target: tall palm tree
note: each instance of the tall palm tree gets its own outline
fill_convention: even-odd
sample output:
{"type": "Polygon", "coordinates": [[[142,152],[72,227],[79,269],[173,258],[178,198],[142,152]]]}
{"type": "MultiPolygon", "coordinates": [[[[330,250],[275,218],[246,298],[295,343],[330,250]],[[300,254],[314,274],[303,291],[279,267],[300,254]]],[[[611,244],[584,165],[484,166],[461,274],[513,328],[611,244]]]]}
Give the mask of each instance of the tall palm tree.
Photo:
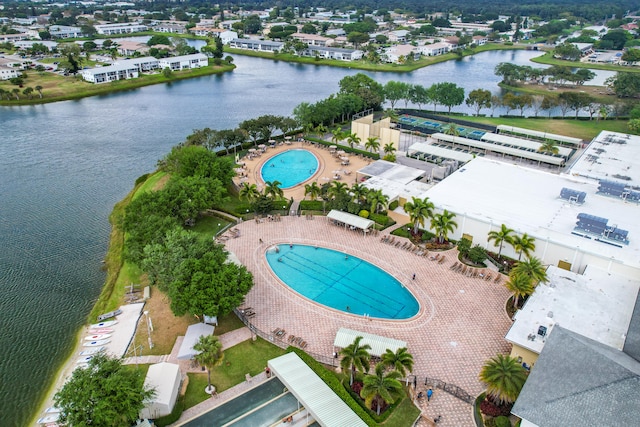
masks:
{"type": "Polygon", "coordinates": [[[403,208],[408,215],[410,220],[413,224],[414,228],[413,233],[417,234],[420,225],[424,226],[425,222],[425,219],[430,219],[433,215],[434,204],[425,197],[423,200],[412,196],[412,200],[404,204],[403,208]]]}
{"type": "Polygon", "coordinates": [[[224,356],[222,349],[222,345],[217,336],[211,335],[200,336],[199,340],[193,347],[193,349],[200,352],[194,356],[195,361],[199,364],[207,368],[208,380],[208,385],[207,390],[212,390],[210,374],[211,369],[221,363],[224,356]]]}
{"type": "Polygon", "coordinates": [[[317,133],[319,135],[323,134],[327,132],[327,128],[321,123],[315,127],[315,133],[317,133]]]}
{"type": "Polygon", "coordinates": [[[391,368],[399,372],[402,377],[406,376],[407,372],[412,372],[413,366],[413,356],[408,352],[406,347],[397,349],[395,353],[389,349],[386,350],[384,354],[381,355],[381,360],[383,364],[387,367],[391,368]]]}
{"type": "Polygon", "coordinates": [[[460,134],[458,127],[455,123],[449,123],[448,125],[444,127],[443,132],[444,133],[448,135],[455,136],[459,136],[460,134]]]}
{"type": "Polygon", "coordinates": [[[355,146],[353,145],[357,145],[361,142],[361,138],[355,133],[350,133],[345,137],[347,138],[347,142],[352,149],[355,146]]]}
{"type": "Polygon", "coordinates": [[[458,224],[454,219],[456,215],[454,213],[450,212],[445,209],[441,214],[435,214],[431,220],[430,224],[435,233],[438,237],[438,242],[442,243],[446,240],[448,240],[448,234],[453,232],[457,228],[458,224]]]}
{"type": "Polygon", "coordinates": [[[343,371],[349,368],[350,372],[350,385],[353,384],[354,375],[356,370],[363,372],[368,372],[370,357],[368,350],[372,348],[367,344],[361,345],[360,343],[363,338],[362,336],[357,336],[353,343],[344,348],[339,352],[342,357],[340,364],[343,371]]]}
{"type": "Polygon", "coordinates": [[[517,310],[518,306],[519,298],[530,295],[535,290],[533,280],[527,275],[522,273],[518,273],[515,269],[509,274],[509,280],[505,282],[505,286],[513,295],[513,308],[517,310]]]}
{"type": "Polygon", "coordinates": [[[356,183],[351,186],[350,191],[351,196],[354,203],[360,204],[365,201],[366,201],[366,197],[369,191],[367,187],[360,183],[356,183]]]}
{"type": "Polygon", "coordinates": [[[313,182],[310,184],[306,184],[305,187],[305,191],[304,195],[310,197],[310,200],[316,200],[319,196],[321,192],[321,189],[317,182],[313,182]]]}
{"type": "Polygon", "coordinates": [[[272,181],[266,181],[265,184],[264,194],[270,197],[274,200],[277,198],[282,198],[284,194],[284,191],[280,188],[281,182],[280,182],[276,180],[272,181]]]}
{"type": "Polygon", "coordinates": [[[500,230],[493,230],[488,233],[488,242],[494,241],[494,246],[499,246],[498,258],[500,258],[502,249],[505,242],[511,244],[512,244],[512,235],[514,232],[514,230],[509,228],[504,224],[502,224],[500,230]]]}
{"type": "Polygon", "coordinates": [[[363,388],[361,389],[360,396],[365,399],[365,403],[368,408],[371,408],[373,402],[376,402],[377,413],[379,416],[382,403],[383,401],[390,405],[395,402],[397,398],[401,396],[402,390],[402,385],[399,380],[401,374],[397,371],[392,371],[385,374],[384,363],[378,363],[375,368],[375,374],[365,376],[363,383],[363,388]]]}
{"type": "Polygon", "coordinates": [[[525,275],[529,277],[533,282],[534,286],[541,282],[546,283],[549,281],[548,276],[546,271],[547,269],[543,264],[541,260],[535,257],[528,257],[523,261],[519,261],[513,269],[512,272],[525,275]]]}
{"type": "Polygon", "coordinates": [[[535,238],[532,237],[525,233],[522,236],[516,235],[512,238],[511,244],[516,251],[519,255],[518,260],[520,261],[523,254],[528,257],[532,254],[530,253],[535,250],[535,238]]]}
{"type": "Polygon", "coordinates": [[[346,183],[338,181],[332,181],[330,186],[328,190],[328,194],[330,195],[333,200],[342,194],[346,194],[348,189],[348,185],[346,183]]]}
{"type": "Polygon", "coordinates": [[[559,149],[557,145],[554,141],[548,140],[544,142],[543,142],[538,149],[538,153],[539,152],[547,154],[557,154],[559,153],[559,149]]]}
{"type": "Polygon", "coordinates": [[[332,136],[331,141],[335,144],[336,144],[341,140],[345,138],[345,134],[342,129],[338,126],[332,130],[332,136]]]}
{"type": "Polygon", "coordinates": [[[259,198],[260,194],[259,190],[257,188],[256,184],[243,183],[240,189],[239,194],[239,198],[247,200],[250,204],[254,202],[259,198]]]}
{"type": "Polygon", "coordinates": [[[35,85],[35,90],[39,93],[39,97],[42,98],[43,94],[42,96],[42,91],[43,87],[41,85],[37,85],[36,87],[35,85]]]}
{"type": "Polygon", "coordinates": [[[383,151],[385,155],[389,154],[393,154],[397,150],[393,142],[392,142],[385,144],[383,147],[383,151]]]}
{"type": "Polygon", "coordinates": [[[381,206],[383,209],[387,207],[388,203],[388,197],[380,190],[375,190],[371,189],[367,194],[367,200],[370,204],[371,212],[376,213],[381,206]]]}
{"type": "Polygon", "coordinates": [[[365,148],[372,153],[379,150],[380,144],[378,137],[369,137],[365,143],[365,148]]]}
{"type": "Polygon", "coordinates": [[[527,372],[521,364],[514,358],[507,355],[500,354],[485,363],[479,375],[479,379],[487,385],[487,394],[495,403],[502,404],[515,402],[527,378],[527,372]]]}

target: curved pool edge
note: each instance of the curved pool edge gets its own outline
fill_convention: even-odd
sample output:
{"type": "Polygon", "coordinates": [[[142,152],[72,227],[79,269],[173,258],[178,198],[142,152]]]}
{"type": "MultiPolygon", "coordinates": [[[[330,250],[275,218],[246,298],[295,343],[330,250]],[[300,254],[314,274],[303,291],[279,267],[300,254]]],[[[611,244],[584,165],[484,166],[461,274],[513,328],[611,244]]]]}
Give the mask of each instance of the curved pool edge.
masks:
{"type": "Polygon", "coordinates": [[[293,185],[286,187],[281,187],[281,189],[285,191],[294,190],[300,187],[310,181],[317,178],[324,167],[324,164],[321,158],[311,149],[300,147],[292,147],[273,154],[266,158],[256,165],[256,170],[258,171],[257,178],[261,184],[266,185],[267,180],[265,180],[263,173],[264,166],[271,160],[281,155],[287,154],[292,151],[304,151],[312,155],[315,159],[317,165],[314,172],[307,178],[293,185]]]}
{"type": "Polygon", "coordinates": [[[265,242],[264,246],[256,249],[256,255],[265,267],[264,271],[276,282],[279,287],[287,292],[291,295],[311,304],[316,307],[338,314],[357,319],[381,322],[389,322],[396,325],[405,322],[411,322],[419,319],[425,316],[429,319],[433,317],[435,309],[428,296],[424,295],[417,297],[416,292],[407,285],[411,283],[409,278],[405,281],[401,280],[396,274],[392,273],[378,262],[370,257],[352,253],[354,248],[342,248],[328,242],[304,242],[288,239],[279,239],[265,242]],[[352,257],[371,265],[380,270],[397,282],[398,285],[408,293],[417,305],[417,311],[409,317],[394,318],[390,317],[381,317],[355,313],[321,303],[300,292],[285,282],[273,269],[267,258],[267,252],[275,246],[292,244],[299,246],[315,247],[325,249],[352,257]],[[425,304],[431,307],[425,307],[425,304]]]}

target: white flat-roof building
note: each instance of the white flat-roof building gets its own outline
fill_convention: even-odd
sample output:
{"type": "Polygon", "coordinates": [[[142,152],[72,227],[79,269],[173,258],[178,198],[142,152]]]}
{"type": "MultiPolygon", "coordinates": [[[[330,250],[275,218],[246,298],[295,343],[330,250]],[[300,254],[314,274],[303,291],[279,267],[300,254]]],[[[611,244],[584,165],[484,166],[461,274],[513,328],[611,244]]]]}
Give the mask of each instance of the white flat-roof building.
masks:
{"type": "Polygon", "coordinates": [[[108,24],[96,25],[94,26],[98,34],[105,35],[126,34],[146,31],[149,29],[146,25],[135,23],[116,23],[114,24],[108,24]]]}
{"type": "Polygon", "coordinates": [[[82,70],[81,75],[84,80],[93,83],[106,83],[114,81],[135,78],[139,77],[139,71],[136,64],[120,63],[122,64],[115,64],[103,67],[100,67],[82,70]]]}
{"type": "MultiPolygon", "coordinates": [[[[446,209],[456,214],[458,226],[451,238],[458,239],[464,234],[471,236],[474,243],[490,249],[495,249],[487,240],[488,233],[504,224],[513,229],[519,234],[527,233],[537,240],[534,255],[547,264],[557,265],[560,261],[572,271],[582,272],[587,265],[595,265],[609,272],[631,277],[638,277],[640,265],[640,224],[638,220],[639,206],[621,199],[600,194],[598,184],[589,179],[568,175],[559,175],[490,159],[478,157],[450,175],[425,193],[439,210],[446,209]],[[578,223],[578,214],[585,214],[604,220],[606,229],[617,229],[626,232],[626,242],[614,239],[602,230],[578,223]],[[561,198],[562,189],[568,189],[570,193],[584,194],[583,203],[579,204],[569,197],[561,198]]],[[[519,257],[509,245],[504,245],[503,253],[514,258],[519,257]]]]}
{"type": "Polygon", "coordinates": [[[181,382],[181,374],[179,365],[165,362],[150,365],[144,383],[145,387],[155,389],[156,393],[154,397],[145,402],[145,407],[139,413],[141,419],[156,419],[170,414],[175,406],[181,382]]]}
{"type": "Polygon", "coordinates": [[[164,58],[159,59],[159,66],[161,69],[168,68],[175,71],[176,70],[193,69],[208,66],[208,60],[207,56],[201,53],[197,53],[195,54],[164,58]]]}
{"type": "Polygon", "coordinates": [[[425,170],[418,169],[382,160],[378,160],[363,168],[357,172],[357,177],[363,176],[368,178],[362,184],[369,189],[380,190],[389,198],[389,202],[398,201],[402,204],[412,197],[422,197],[431,186],[431,185],[418,181],[425,177],[427,173],[425,170]]]}
{"type": "Polygon", "coordinates": [[[513,324],[504,338],[513,344],[511,356],[521,358],[523,362],[530,366],[534,363],[542,350],[549,335],[553,333],[554,326],[558,324],[564,328],[611,347],[622,350],[624,346],[640,285],[640,280],[633,279],[610,274],[600,268],[588,266],[583,275],[577,274],[551,265],[547,271],[549,283],[538,285],[521,310],[515,314],[513,324]]]}

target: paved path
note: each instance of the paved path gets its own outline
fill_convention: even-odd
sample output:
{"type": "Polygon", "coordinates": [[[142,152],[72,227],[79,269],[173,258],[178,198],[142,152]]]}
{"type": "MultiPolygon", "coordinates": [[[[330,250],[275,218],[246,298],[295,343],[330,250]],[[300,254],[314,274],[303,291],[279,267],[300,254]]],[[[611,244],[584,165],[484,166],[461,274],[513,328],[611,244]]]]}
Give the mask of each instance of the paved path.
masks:
{"type": "MultiPolygon", "coordinates": [[[[426,376],[457,385],[473,395],[479,394],[485,387],[478,381],[478,374],[485,361],[499,353],[508,353],[510,345],[503,339],[511,323],[503,308],[510,294],[503,285],[459,274],[449,268],[457,259],[457,250],[444,252],[446,262],[440,263],[381,242],[382,235],[375,237],[331,225],[324,217],[316,217],[313,221],[300,217],[284,217],[278,222],[245,221],[237,226],[242,232],[240,238],[228,240],[225,244],[254,275],[255,285],[246,297],[246,305],[252,307],[257,314],[250,319],[259,330],[268,332],[278,328],[286,329],[287,333],[302,337],[308,344],[307,351],[330,358],[334,351],[333,342],[338,328],[344,327],[406,341],[414,359],[414,372],[418,377],[418,389],[426,376]],[[421,305],[419,314],[408,320],[392,320],[370,319],[327,308],[302,297],[283,284],[272,272],[265,260],[264,253],[271,246],[291,242],[323,246],[350,254],[373,263],[390,273],[412,292],[421,305]],[[417,279],[411,280],[414,272],[417,279]]],[[[434,389],[435,394],[430,403],[419,402],[425,414],[422,426],[438,415],[442,415],[440,426],[474,426],[470,405],[441,390],[434,389]]]]}

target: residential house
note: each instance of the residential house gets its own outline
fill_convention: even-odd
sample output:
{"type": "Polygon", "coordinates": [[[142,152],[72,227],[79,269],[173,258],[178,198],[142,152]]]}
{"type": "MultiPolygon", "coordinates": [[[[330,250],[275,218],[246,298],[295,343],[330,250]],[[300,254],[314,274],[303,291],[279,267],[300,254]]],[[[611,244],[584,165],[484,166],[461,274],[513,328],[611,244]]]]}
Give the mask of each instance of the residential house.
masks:
{"type": "Polygon", "coordinates": [[[219,27],[220,25],[220,28],[229,30],[233,29],[233,24],[240,22],[242,21],[240,20],[226,20],[221,22],[220,21],[219,27]]]}
{"type": "Polygon", "coordinates": [[[451,46],[449,43],[441,42],[437,42],[435,43],[422,45],[417,47],[418,51],[423,55],[428,56],[436,56],[448,53],[450,50],[451,46]]]}
{"type": "Polygon", "coordinates": [[[21,62],[6,58],[0,58],[0,80],[8,80],[12,78],[19,77],[21,74],[20,63],[21,62]]]}
{"type": "Polygon", "coordinates": [[[166,33],[179,34],[187,34],[186,24],[181,22],[162,22],[154,27],[154,31],[166,33]]]}
{"type": "Polygon", "coordinates": [[[139,71],[136,64],[124,62],[103,67],[99,67],[81,70],[81,76],[85,81],[98,84],[101,83],[106,83],[114,81],[136,78],[139,76],[139,71]]]}
{"type": "Polygon", "coordinates": [[[330,29],[325,32],[325,35],[330,36],[346,36],[346,34],[345,30],[341,28],[336,28],[338,29],[330,29]]]}
{"type": "Polygon", "coordinates": [[[257,51],[272,52],[279,52],[284,44],[283,42],[268,41],[266,40],[242,39],[234,39],[229,42],[229,47],[240,49],[253,50],[257,51]]]}
{"type": "Polygon", "coordinates": [[[132,56],[137,53],[146,55],[149,51],[149,47],[146,43],[138,42],[127,40],[123,40],[118,42],[117,51],[120,55],[125,56],[132,56]]]}
{"type": "Polygon", "coordinates": [[[408,30],[398,30],[394,31],[390,31],[388,34],[389,41],[397,43],[405,43],[410,33],[408,30]]]}
{"type": "Polygon", "coordinates": [[[463,47],[459,45],[459,38],[455,36],[451,36],[444,38],[444,40],[442,40],[450,45],[450,49],[448,50],[454,50],[458,48],[459,47],[463,47]]]}
{"type": "Polygon", "coordinates": [[[108,24],[96,25],[94,26],[98,34],[103,35],[108,35],[127,34],[146,31],[149,29],[146,25],[134,23],[117,23],[115,24],[108,24]]]}
{"type": "Polygon", "coordinates": [[[168,68],[174,71],[187,69],[191,69],[200,68],[208,65],[208,60],[207,56],[201,53],[195,53],[197,54],[186,55],[174,57],[163,58],[159,59],[159,66],[161,69],[168,68]]]}
{"type": "Polygon", "coordinates": [[[476,35],[478,36],[472,36],[472,44],[476,46],[482,46],[486,44],[489,40],[487,36],[476,35]]]}
{"type": "Polygon", "coordinates": [[[363,55],[363,51],[354,49],[349,49],[329,47],[309,46],[304,52],[303,50],[302,56],[318,57],[328,59],[332,59],[346,61],[351,61],[361,59],[363,55]]]}
{"type": "Polygon", "coordinates": [[[319,46],[323,47],[328,46],[332,46],[335,41],[333,38],[325,37],[318,35],[314,34],[296,33],[289,35],[294,39],[298,40],[311,46],[319,46]]]}
{"type": "Polygon", "coordinates": [[[219,37],[224,45],[228,45],[231,41],[238,38],[238,33],[234,31],[226,30],[218,28],[206,27],[194,27],[192,30],[195,35],[206,36],[215,36],[219,37]]]}
{"type": "Polygon", "coordinates": [[[56,25],[49,26],[49,32],[54,39],[59,38],[73,38],[82,37],[83,35],[82,31],[80,27],[56,25]]]}
{"type": "Polygon", "coordinates": [[[395,45],[390,47],[385,50],[383,57],[387,62],[398,64],[404,63],[408,58],[413,57],[413,59],[418,59],[420,55],[420,50],[415,47],[411,45],[405,44],[395,45]]]}

